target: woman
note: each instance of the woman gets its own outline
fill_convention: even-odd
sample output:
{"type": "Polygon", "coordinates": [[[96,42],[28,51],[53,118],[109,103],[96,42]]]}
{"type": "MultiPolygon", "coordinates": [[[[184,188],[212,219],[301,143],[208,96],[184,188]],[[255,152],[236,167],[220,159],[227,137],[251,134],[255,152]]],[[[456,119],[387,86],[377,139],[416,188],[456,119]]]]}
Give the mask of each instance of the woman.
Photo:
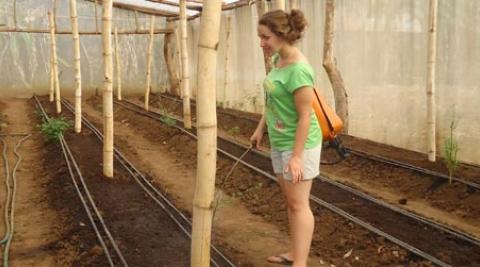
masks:
{"type": "Polygon", "coordinates": [[[250,140],[257,147],[261,143],[266,123],[271,146],[271,155],[273,168],[279,184],[287,202],[291,246],[290,251],[267,258],[269,262],[303,267],[307,266],[307,262],[314,228],[314,218],[309,205],[309,196],[313,179],[318,176],[321,150],[322,136],[316,117],[312,109],[314,76],[314,72],[303,54],[294,45],[303,35],[307,22],[302,12],[298,10],[292,10],[290,14],[278,9],[265,14],[260,18],[257,30],[264,53],[272,56],[272,69],[268,74],[264,82],[265,98],[266,104],[263,116],[250,140]]]}

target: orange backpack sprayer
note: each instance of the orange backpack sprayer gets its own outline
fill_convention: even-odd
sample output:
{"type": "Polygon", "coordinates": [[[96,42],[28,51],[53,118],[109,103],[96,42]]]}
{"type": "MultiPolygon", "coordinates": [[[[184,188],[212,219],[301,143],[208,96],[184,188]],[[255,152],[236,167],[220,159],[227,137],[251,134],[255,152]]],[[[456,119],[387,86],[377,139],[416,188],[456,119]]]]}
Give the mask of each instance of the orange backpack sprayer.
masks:
{"type": "Polygon", "coordinates": [[[312,107],[317,117],[322,133],[324,141],[328,141],[330,145],[335,148],[342,159],[346,157],[347,153],[341,142],[341,141],[337,135],[340,133],[343,128],[343,123],[339,116],[335,112],[327,103],[325,99],[315,87],[314,89],[314,99],[312,103],[312,107]]]}

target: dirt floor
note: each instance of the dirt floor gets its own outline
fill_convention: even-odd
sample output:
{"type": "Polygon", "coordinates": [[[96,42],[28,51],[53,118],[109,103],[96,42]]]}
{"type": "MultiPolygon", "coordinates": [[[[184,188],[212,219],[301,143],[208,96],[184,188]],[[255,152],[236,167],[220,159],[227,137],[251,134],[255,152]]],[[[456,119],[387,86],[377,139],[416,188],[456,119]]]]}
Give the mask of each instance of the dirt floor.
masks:
{"type": "MultiPolygon", "coordinates": [[[[33,132],[34,134],[19,150],[25,157],[17,175],[19,179],[15,222],[16,230],[10,254],[11,266],[107,266],[106,259],[72,185],[58,145],[44,142],[36,126],[40,121],[34,110],[32,101],[8,100],[0,104],[0,112],[5,116],[0,119],[1,132],[33,132]]],[[[75,155],[83,164],[82,169],[103,214],[127,259],[136,266],[188,266],[189,240],[176,235],[173,227],[167,236],[162,235],[170,226],[163,223],[161,213],[123,170],[116,167],[115,180],[101,179],[101,144],[85,129],[81,135],[67,133],[66,137],[71,143],[75,155]]],[[[239,266],[270,266],[264,261],[267,256],[288,250],[287,226],[285,206],[277,185],[241,166],[237,167],[229,180],[222,180],[233,164],[231,160],[219,156],[217,164],[217,194],[219,198],[214,220],[213,242],[239,266]]],[[[196,169],[196,142],[176,130],[115,106],[115,144],[138,167],[190,217],[196,169]]],[[[322,171],[328,175],[398,205],[398,199],[405,198],[408,202],[401,206],[476,234],[479,227],[474,217],[478,211],[477,195],[460,186],[442,184],[431,192],[427,190],[434,181],[424,177],[428,182],[415,183],[419,175],[352,158],[336,166],[323,166],[322,171]],[[446,195],[446,201],[441,202],[438,191],[446,195]],[[367,179],[373,172],[379,175],[367,179]],[[463,198],[459,198],[458,192],[463,192],[463,198]],[[407,177],[406,182],[402,183],[402,177],[407,177]]],[[[402,249],[322,208],[314,206],[316,226],[309,266],[432,266],[402,249]]],[[[219,115],[220,134],[245,143],[255,125],[251,120],[219,115]]],[[[419,155],[399,154],[389,147],[385,148],[361,140],[344,137],[345,143],[359,149],[387,156],[391,153],[415,163],[419,155]]],[[[98,126],[102,125],[100,98],[92,98],[84,103],[84,112],[98,126]]],[[[465,172],[467,178],[475,178],[477,168],[463,165],[458,176],[465,172]]],[[[10,148],[18,137],[6,137],[10,148]]],[[[236,112],[241,116],[255,119],[256,115],[236,112]]],[[[5,199],[3,182],[0,186],[0,199],[5,199]]],[[[13,166],[13,153],[9,151],[10,165],[13,166]]],[[[442,171],[441,166],[423,165],[442,171]]],[[[0,222],[0,231],[4,232],[4,225],[0,222]]],[[[65,109],[62,115],[71,118],[65,109]]],[[[326,152],[324,158],[333,157],[326,152]]],[[[2,203],[0,212],[4,212],[2,203]]]]}
{"type": "MultiPolygon", "coordinates": [[[[173,159],[175,164],[169,171],[171,178],[165,182],[172,186],[171,193],[181,199],[189,199],[177,202],[187,209],[191,206],[191,195],[187,197],[179,184],[183,175],[178,176],[177,173],[183,174],[182,169],[195,169],[196,156],[195,151],[196,142],[184,135],[179,134],[175,130],[119,107],[115,105],[116,135],[116,143],[121,150],[126,149],[133,155],[140,159],[142,169],[149,170],[149,174],[153,177],[161,177],[161,171],[155,166],[155,162],[163,162],[161,158],[150,160],[151,156],[164,154],[173,159]]],[[[367,231],[320,207],[315,207],[314,212],[316,216],[316,229],[312,246],[312,256],[321,256],[323,262],[331,263],[337,266],[395,266],[407,263],[411,266],[428,266],[428,263],[420,261],[405,251],[381,238],[376,237],[367,231]],[[353,251],[350,256],[344,258],[345,254],[351,250],[353,251]]],[[[268,181],[263,177],[239,166],[228,181],[222,182],[223,178],[234,162],[221,158],[217,161],[217,184],[229,197],[227,203],[233,199],[241,202],[254,215],[262,217],[265,222],[273,225],[286,235],[287,229],[285,206],[278,187],[274,182],[268,181]]],[[[101,99],[93,98],[88,101],[84,108],[85,113],[96,121],[101,123],[101,99]]],[[[222,227],[233,227],[224,231],[228,233],[237,232],[239,228],[252,224],[251,217],[242,219],[237,217],[236,225],[229,225],[221,224],[215,225],[217,235],[222,236],[222,227]]],[[[264,247],[256,253],[261,255],[259,262],[254,266],[264,266],[264,258],[270,254],[282,252],[282,248],[276,249],[270,246],[264,247]]],[[[264,234],[254,238],[259,243],[266,244],[263,239],[271,236],[264,234]]],[[[234,242],[237,237],[225,236],[227,242],[234,242]]],[[[253,232],[261,233],[261,231],[255,230],[246,235],[250,240],[253,232]]],[[[193,176],[186,183],[190,188],[193,180],[193,176]]],[[[221,200],[222,205],[226,204],[221,200]]],[[[256,224],[254,228],[258,229],[256,224]]]]}
{"type": "MultiPolygon", "coordinates": [[[[22,99],[1,100],[0,110],[2,118],[1,134],[14,133],[32,133],[31,137],[24,142],[19,151],[23,159],[17,171],[17,192],[15,200],[15,211],[14,232],[9,255],[9,266],[91,266],[95,258],[89,251],[95,251],[95,244],[89,241],[89,234],[80,223],[85,220],[76,214],[78,205],[65,206],[64,202],[73,197],[69,184],[65,183],[66,173],[63,167],[64,163],[62,159],[58,154],[58,149],[55,145],[46,143],[37,127],[39,121],[34,111],[33,102],[22,99]],[[82,251],[78,250],[82,246],[82,251]]],[[[13,169],[16,159],[13,153],[13,147],[21,137],[10,137],[4,137],[8,145],[8,153],[10,172],[13,169]]],[[[6,193],[4,165],[2,163],[2,181],[0,185],[1,214],[4,214],[6,193]]],[[[5,224],[2,218],[0,231],[3,235],[5,231],[5,224]]]]}
{"type": "MultiPolygon", "coordinates": [[[[480,223],[477,219],[480,215],[480,192],[471,189],[464,185],[457,183],[449,184],[446,180],[433,178],[429,176],[355,156],[353,155],[336,165],[322,165],[321,170],[323,175],[361,190],[395,205],[469,233],[480,238],[480,223]]],[[[349,136],[342,136],[342,140],[346,146],[362,151],[402,161],[446,174],[447,170],[441,159],[434,163],[428,162],[426,155],[419,153],[349,136]]],[[[256,122],[259,118],[258,114],[219,109],[218,114],[219,135],[227,136],[240,142],[247,143],[249,137],[256,127],[256,122]]],[[[181,104],[158,96],[152,97],[152,106],[160,110],[172,112],[179,117],[182,113],[181,104]]],[[[455,176],[480,183],[480,167],[462,163],[455,172],[455,176]]],[[[332,149],[322,151],[322,160],[332,162],[339,158],[332,149]]],[[[269,152],[268,142],[264,142],[262,150],[269,152]]],[[[139,103],[142,97],[130,99],[139,103]]],[[[191,114],[195,114],[194,105],[191,114]]]]}

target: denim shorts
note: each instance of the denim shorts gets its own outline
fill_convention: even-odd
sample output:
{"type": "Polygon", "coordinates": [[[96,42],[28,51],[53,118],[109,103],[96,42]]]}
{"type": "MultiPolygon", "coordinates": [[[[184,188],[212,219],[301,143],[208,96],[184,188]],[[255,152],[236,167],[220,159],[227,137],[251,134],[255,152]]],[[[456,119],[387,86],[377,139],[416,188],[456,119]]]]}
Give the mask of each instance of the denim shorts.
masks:
{"type": "MultiPolygon", "coordinates": [[[[310,149],[305,149],[302,156],[302,162],[303,180],[311,180],[315,178],[319,175],[321,152],[322,146],[320,143],[318,146],[310,149]]],[[[284,172],[284,168],[288,163],[292,155],[293,151],[291,150],[284,151],[280,151],[273,149],[271,151],[271,157],[274,173],[278,175],[282,175],[285,180],[292,180],[292,176],[290,172],[284,172]]]]}

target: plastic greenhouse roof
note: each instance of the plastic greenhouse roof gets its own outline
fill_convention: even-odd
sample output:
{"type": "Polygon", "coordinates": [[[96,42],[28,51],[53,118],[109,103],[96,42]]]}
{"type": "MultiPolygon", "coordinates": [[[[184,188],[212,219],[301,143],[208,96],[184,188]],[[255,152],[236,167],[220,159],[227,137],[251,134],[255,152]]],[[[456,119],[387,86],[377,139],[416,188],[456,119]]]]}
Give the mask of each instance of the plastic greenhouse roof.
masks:
{"type": "MultiPolygon", "coordinates": [[[[142,11],[149,13],[156,13],[159,15],[170,16],[174,16],[179,15],[179,0],[113,0],[113,4],[118,8],[128,9],[142,11]]],[[[203,5],[202,0],[193,0],[189,1],[187,0],[187,16],[192,16],[199,15],[200,13],[199,9],[201,9],[203,5]]],[[[223,0],[223,5],[232,4],[242,0],[223,0]]]]}

